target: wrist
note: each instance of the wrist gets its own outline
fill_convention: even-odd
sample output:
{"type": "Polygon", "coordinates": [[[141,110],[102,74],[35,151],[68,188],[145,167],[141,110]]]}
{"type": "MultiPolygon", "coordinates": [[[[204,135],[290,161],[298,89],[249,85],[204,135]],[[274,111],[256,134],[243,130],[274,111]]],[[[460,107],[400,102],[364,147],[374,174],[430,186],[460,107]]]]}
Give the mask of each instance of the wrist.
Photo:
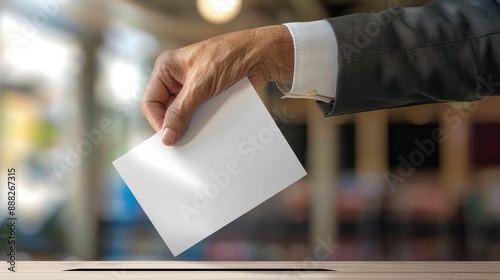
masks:
{"type": "Polygon", "coordinates": [[[280,25],[276,25],[255,29],[253,37],[254,43],[249,46],[256,46],[256,65],[262,71],[263,71],[268,80],[292,80],[294,71],[294,47],[293,38],[286,26],[280,25]]]}

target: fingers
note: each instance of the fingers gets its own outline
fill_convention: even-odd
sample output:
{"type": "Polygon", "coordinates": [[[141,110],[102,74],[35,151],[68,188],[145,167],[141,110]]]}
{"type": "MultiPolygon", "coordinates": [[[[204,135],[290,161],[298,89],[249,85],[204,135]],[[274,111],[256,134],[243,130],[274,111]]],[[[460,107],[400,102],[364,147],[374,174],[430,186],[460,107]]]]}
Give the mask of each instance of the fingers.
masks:
{"type": "Polygon", "coordinates": [[[141,105],[143,113],[152,127],[157,131],[162,131],[162,141],[165,145],[170,146],[176,143],[186,131],[192,117],[198,108],[205,100],[204,96],[207,96],[202,91],[188,90],[187,88],[193,89],[195,84],[192,80],[189,84],[189,87],[184,87],[185,79],[187,71],[187,67],[176,59],[177,57],[171,52],[166,52],[159,57],[155,64],[155,68],[146,87],[141,105]]]}
{"type": "Polygon", "coordinates": [[[167,68],[173,68],[172,63],[168,63],[164,61],[157,61],[155,68],[147,84],[141,104],[141,109],[146,118],[155,131],[160,131],[162,128],[166,110],[173,101],[181,89],[183,85],[175,79],[167,68]]]}
{"type": "Polygon", "coordinates": [[[254,42],[254,32],[243,32],[217,37],[177,50],[165,52],[159,56],[155,64],[155,69],[147,86],[141,107],[151,126],[157,131],[162,131],[162,141],[165,145],[170,146],[178,142],[185,133],[194,114],[201,104],[210,98],[218,95],[221,91],[245,76],[250,76],[251,83],[258,88],[262,88],[268,79],[268,71],[255,67],[262,60],[260,55],[262,47],[260,43],[257,51],[250,51],[246,42],[250,43],[254,42]]]}
{"type": "Polygon", "coordinates": [[[168,146],[174,145],[185,133],[194,114],[203,102],[203,101],[198,94],[192,92],[188,93],[186,88],[184,88],[171,103],[167,108],[164,115],[163,126],[162,142],[168,146]]]}
{"type": "Polygon", "coordinates": [[[158,74],[158,71],[153,71],[145,89],[143,97],[141,104],[141,109],[146,118],[152,127],[156,131],[161,130],[167,103],[170,97],[167,89],[163,83],[162,84],[161,78],[158,74]]]}

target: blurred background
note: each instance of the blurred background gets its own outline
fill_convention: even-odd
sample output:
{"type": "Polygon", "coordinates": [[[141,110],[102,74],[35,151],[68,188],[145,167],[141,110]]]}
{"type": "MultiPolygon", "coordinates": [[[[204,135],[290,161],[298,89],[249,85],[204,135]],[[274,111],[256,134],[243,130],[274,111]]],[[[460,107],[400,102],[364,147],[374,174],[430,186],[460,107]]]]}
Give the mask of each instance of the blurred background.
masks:
{"type": "MultiPolygon", "coordinates": [[[[189,0],[31,0],[0,0],[0,143],[2,250],[6,249],[5,239],[7,167],[16,167],[18,179],[18,258],[26,260],[169,260],[174,258],[112,165],[112,161],[154,133],[140,112],[138,104],[156,56],[164,50],[178,48],[225,32],[295,21],[308,21],[358,12],[382,11],[396,4],[402,7],[421,5],[430,1],[344,0],[254,0],[250,1],[220,0],[201,1],[189,0]]],[[[179,256],[176,260],[392,260],[500,260],[500,114],[500,98],[489,98],[477,104],[441,104],[372,112],[324,119],[314,102],[299,100],[280,100],[281,92],[271,83],[259,94],[309,174],[304,178],[179,256]]],[[[482,76],[485,89],[491,88],[491,80],[482,76]]]]}

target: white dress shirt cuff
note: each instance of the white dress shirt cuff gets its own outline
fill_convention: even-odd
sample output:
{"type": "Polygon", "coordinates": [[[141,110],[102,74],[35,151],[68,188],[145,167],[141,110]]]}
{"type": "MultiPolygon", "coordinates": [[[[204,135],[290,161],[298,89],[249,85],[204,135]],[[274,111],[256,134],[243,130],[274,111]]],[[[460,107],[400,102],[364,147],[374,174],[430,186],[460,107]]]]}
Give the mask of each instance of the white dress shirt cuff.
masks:
{"type": "Polygon", "coordinates": [[[278,87],[284,94],[283,98],[303,98],[312,99],[329,103],[335,98],[338,69],[338,48],[336,38],[331,25],[325,20],[297,23],[288,23],[284,24],[289,30],[293,38],[295,51],[294,57],[295,61],[293,81],[276,81],[278,87]]]}

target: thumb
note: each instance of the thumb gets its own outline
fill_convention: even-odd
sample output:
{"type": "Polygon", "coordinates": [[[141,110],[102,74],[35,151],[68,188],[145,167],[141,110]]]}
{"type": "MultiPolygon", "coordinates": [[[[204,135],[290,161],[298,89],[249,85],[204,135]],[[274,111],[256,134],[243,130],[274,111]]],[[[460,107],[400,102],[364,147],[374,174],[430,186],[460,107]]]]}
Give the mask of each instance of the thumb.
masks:
{"type": "Polygon", "coordinates": [[[164,145],[171,146],[180,140],[187,129],[187,128],[192,117],[203,101],[198,98],[194,98],[196,94],[188,94],[183,88],[175,98],[166,111],[163,123],[162,134],[162,141],[164,145]]]}

